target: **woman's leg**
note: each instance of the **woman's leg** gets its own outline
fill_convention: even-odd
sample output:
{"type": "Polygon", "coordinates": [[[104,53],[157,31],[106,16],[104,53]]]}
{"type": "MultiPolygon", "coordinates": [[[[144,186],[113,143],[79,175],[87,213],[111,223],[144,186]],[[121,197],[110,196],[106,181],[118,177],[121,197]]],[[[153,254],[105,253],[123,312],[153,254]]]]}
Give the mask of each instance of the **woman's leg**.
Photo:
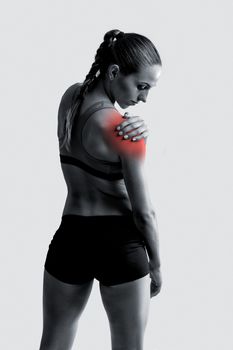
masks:
{"type": "Polygon", "coordinates": [[[62,282],[52,276],[44,269],[43,296],[43,332],[40,346],[40,350],[67,350],[71,349],[76,333],[78,321],[81,314],[84,309],[91,291],[94,279],[84,284],[74,285],[62,282]]]}
{"type": "Polygon", "coordinates": [[[150,300],[150,279],[149,274],[134,281],[111,286],[106,286],[100,283],[99,285],[101,296],[109,321],[111,334],[112,350],[143,350],[143,343],[144,333],[148,317],[150,300]]]}

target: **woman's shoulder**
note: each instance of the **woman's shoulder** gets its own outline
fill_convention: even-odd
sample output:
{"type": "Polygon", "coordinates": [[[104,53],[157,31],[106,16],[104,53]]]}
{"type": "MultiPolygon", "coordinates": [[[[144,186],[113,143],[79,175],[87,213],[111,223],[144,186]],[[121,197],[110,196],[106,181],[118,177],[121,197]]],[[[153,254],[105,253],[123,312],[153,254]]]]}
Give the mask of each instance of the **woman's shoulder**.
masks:
{"type": "Polygon", "coordinates": [[[79,90],[81,89],[82,83],[78,82],[75,83],[71,85],[67,88],[66,89],[63,95],[69,94],[75,92],[73,91],[79,90]]]}
{"type": "Polygon", "coordinates": [[[76,95],[76,93],[78,94],[80,89],[82,85],[82,83],[77,83],[73,84],[66,89],[61,98],[58,110],[58,123],[57,132],[58,138],[62,138],[63,137],[63,133],[65,120],[65,116],[71,105],[71,103],[73,99],[76,95]]]}
{"type": "Polygon", "coordinates": [[[68,87],[63,94],[61,100],[61,102],[66,104],[70,104],[71,101],[73,97],[77,96],[80,91],[82,84],[82,83],[77,82],[68,87]]]}

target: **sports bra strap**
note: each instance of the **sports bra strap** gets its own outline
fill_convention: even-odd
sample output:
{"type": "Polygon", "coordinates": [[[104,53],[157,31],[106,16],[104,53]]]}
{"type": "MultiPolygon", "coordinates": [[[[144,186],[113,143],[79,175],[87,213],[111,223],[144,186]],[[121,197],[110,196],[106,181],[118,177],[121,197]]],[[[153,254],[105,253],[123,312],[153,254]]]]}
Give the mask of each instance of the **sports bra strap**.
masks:
{"type": "Polygon", "coordinates": [[[90,154],[85,148],[83,144],[83,139],[82,135],[84,126],[88,120],[96,111],[107,108],[115,109],[116,110],[114,106],[113,107],[111,103],[104,101],[98,101],[93,104],[86,109],[83,113],[77,115],[75,123],[77,123],[75,128],[77,131],[77,140],[79,149],[81,149],[83,154],[92,161],[104,164],[114,165],[119,166],[119,162],[102,160],[95,157],[90,154]]]}
{"type": "MultiPolygon", "coordinates": [[[[88,166],[97,169],[95,170],[113,174],[113,178],[120,175],[122,167],[121,165],[121,161],[111,161],[97,158],[91,155],[85,148],[82,141],[82,136],[83,128],[86,123],[91,116],[97,111],[102,109],[109,108],[114,110],[118,112],[116,108],[108,101],[97,101],[92,104],[88,107],[82,113],[78,112],[74,120],[75,139],[76,147],[75,145],[76,152],[75,150],[75,155],[64,153],[68,156],[74,158],[79,159],[79,166],[81,161],[88,166]],[[116,173],[117,171],[118,175],[116,173]]],[[[72,97],[73,103],[78,94],[79,86],[74,92],[72,97]]],[[[68,163],[67,159],[63,158],[61,159],[68,163]]],[[[61,154],[62,158],[64,156],[61,154]]]]}
{"type": "Polygon", "coordinates": [[[77,119],[81,120],[83,120],[79,122],[82,124],[82,125],[86,123],[86,122],[90,117],[92,114],[99,110],[106,108],[111,108],[116,110],[117,111],[115,107],[109,102],[105,101],[97,101],[91,105],[82,113],[77,115],[77,119]],[[85,115],[85,120],[84,118],[85,115]]]}

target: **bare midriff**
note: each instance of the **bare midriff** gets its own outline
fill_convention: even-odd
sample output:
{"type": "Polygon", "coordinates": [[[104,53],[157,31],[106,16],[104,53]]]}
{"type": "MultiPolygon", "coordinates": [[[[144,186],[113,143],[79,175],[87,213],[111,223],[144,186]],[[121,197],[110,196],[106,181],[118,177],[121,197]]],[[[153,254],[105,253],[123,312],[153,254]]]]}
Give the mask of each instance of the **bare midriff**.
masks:
{"type": "Polygon", "coordinates": [[[124,179],[110,181],[96,177],[84,171],[84,170],[69,164],[62,164],[62,169],[67,186],[68,192],[63,211],[63,215],[72,214],[89,216],[100,215],[125,215],[132,211],[131,204],[125,186],[124,179]]]}

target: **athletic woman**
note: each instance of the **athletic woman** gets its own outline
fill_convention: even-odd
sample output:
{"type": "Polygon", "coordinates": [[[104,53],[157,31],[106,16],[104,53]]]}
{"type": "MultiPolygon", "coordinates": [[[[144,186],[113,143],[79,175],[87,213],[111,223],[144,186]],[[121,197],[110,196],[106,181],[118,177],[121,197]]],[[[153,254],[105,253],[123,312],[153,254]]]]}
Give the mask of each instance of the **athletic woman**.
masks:
{"type": "Polygon", "coordinates": [[[161,287],[161,281],[158,234],[155,211],[151,202],[145,176],[146,139],[148,131],[141,117],[128,117],[122,123],[122,116],[114,106],[115,101],[124,109],[141,101],[146,102],[148,92],[157,83],[161,70],[162,63],[158,52],[152,42],[144,36],[136,33],[124,33],[118,30],[111,30],[105,34],[104,39],[96,53],[94,62],[83,83],[76,83],[67,89],[61,99],[58,114],[58,124],[59,156],[68,192],[62,215],[61,222],[50,243],[44,266],[43,299],[43,332],[39,350],[67,350],[72,348],[79,320],[89,297],[94,279],[98,279],[102,301],[108,317],[110,327],[112,350],[142,350],[145,327],[147,323],[150,298],[158,294],[161,287]],[[120,126],[121,135],[116,127],[120,126]]]}

